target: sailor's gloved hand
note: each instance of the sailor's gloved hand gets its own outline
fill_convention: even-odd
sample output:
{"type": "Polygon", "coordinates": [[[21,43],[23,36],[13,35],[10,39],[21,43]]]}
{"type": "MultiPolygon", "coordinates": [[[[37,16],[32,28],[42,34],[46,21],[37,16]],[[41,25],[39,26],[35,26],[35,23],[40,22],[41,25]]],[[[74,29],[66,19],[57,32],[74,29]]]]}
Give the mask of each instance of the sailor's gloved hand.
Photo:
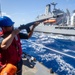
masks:
{"type": "Polygon", "coordinates": [[[11,32],[15,35],[19,34],[20,30],[19,29],[15,29],[11,32]]]}

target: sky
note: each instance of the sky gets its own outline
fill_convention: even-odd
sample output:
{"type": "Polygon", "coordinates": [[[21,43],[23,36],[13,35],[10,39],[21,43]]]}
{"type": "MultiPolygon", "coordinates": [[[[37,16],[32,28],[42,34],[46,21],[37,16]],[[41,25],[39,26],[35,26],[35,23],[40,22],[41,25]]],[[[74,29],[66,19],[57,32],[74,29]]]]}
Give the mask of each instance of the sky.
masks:
{"type": "Polygon", "coordinates": [[[57,3],[57,4],[56,8],[66,11],[67,7],[69,9],[70,13],[74,12],[72,11],[75,10],[75,0],[0,0],[1,7],[2,15],[6,15],[10,17],[15,23],[15,25],[13,26],[17,27],[21,25],[19,24],[25,24],[31,22],[35,20],[37,16],[45,13],[45,7],[48,3],[49,4],[53,2],[57,3]]]}

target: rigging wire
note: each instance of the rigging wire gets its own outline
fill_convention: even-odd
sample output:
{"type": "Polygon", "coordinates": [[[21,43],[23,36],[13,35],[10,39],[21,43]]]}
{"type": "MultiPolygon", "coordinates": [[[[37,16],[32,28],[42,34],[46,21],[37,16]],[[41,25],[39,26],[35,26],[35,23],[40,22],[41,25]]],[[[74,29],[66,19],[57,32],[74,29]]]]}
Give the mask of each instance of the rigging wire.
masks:
{"type": "Polygon", "coordinates": [[[1,5],[1,0],[0,1],[0,18],[2,16],[1,5]]]}

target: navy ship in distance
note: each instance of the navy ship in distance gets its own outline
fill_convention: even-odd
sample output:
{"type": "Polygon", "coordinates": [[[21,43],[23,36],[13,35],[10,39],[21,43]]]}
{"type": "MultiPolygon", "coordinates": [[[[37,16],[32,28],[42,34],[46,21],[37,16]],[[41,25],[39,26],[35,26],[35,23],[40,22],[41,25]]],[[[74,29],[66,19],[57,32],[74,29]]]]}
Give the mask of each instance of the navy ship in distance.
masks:
{"type": "Polygon", "coordinates": [[[73,13],[71,17],[70,13],[68,9],[67,8],[65,13],[63,10],[61,10],[56,8],[57,3],[54,3],[54,2],[50,4],[47,4],[45,10],[45,14],[40,15],[36,17],[36,21],[44,19],[49,18],[49,19],[41,23],[36,27],[34,31],[39,32],[51,33],[58,34],[69,35],[73,36],[71,35],[75,36],[75,11],[74,9],[73,13]],[[51,10],[51,8],[53,5],[53,10],[51,10]]]}

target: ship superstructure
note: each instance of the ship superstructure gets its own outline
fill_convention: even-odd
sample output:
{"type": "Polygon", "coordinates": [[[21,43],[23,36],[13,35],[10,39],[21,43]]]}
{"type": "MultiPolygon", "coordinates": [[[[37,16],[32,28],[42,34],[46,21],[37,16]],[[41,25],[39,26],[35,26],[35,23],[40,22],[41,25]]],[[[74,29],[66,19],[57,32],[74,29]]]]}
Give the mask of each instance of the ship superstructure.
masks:
{"type": "Polygon", "coordinates": [[[36,17],[36,21],[39,20],[45,19],[48,18],[50,19],[46,21],[41,23],[36,27],[34,31],[42,32],[49,33],[63,34],[66,35],[75,35],[75,11],[74,11],[72,16],[71,17],[70,13],[68,9],[67,8],[65,13],[63,10],[61,10],[56,8],[57,3],[54,3],[53,1],[53,3],[46,5],[45,12],[45,14],[40,15],[36,17]],[[51,9],[52,5],[53,7],[52,12],[51,9]]]}

